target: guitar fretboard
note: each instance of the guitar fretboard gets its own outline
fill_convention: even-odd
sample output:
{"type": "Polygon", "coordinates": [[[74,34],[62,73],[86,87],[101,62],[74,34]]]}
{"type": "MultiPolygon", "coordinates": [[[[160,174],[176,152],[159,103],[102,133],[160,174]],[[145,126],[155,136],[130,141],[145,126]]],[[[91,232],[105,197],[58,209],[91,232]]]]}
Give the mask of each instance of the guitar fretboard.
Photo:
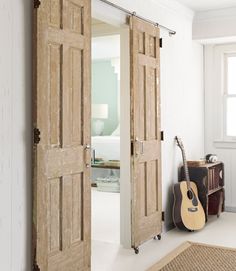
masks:
{"type": "Polygon", "coordinates": [[[183,150],[181,149],[182,154],[183,162],[185,177],[187,182],[187,187],[189,191],[191,187],[190,184],[190,179],[189,172],[187,164],[187,161],[184,149],[183,150]]]}
{"type": "Polygon", "coordinates": [[[189,190],[191,189],[190,180],[189,171],[188,169],[186,156],[183,144],[180,138],[176,137],[177,142],[179,147],[180,147],[182,155],[184,170],[186,180],[187,184],[188,191],[189,190]]]}

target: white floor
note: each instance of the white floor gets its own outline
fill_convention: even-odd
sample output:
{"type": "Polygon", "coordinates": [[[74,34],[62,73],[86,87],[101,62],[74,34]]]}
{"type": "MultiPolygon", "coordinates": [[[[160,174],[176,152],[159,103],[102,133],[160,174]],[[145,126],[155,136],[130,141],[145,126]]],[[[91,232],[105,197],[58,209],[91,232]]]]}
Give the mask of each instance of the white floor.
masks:
{"type": "MultiPolygon", "coordinates": [[[[162,235],[162,241],[156,241],[152,240],[144,244],[140,248],[140,253],[136,256],[132,249],[123,249],[117,244],[112,244],[107,242],[95,241],[92,242],[92,271],[144,271],[151,266],[168,253],[185,241],[191,241],[210,244],[220,245],[228,247],[236,247],[236,214],[230,213],[223,213],[218,220],[215,216],[210,218],[204,229],[198,232],[191,233],[187,232],[182,232],[175,229],[162,235]]],[[[105,236],[106,232],[104,232],[105,236]]]]}
{"type": "Polygon", "coordinates": [[[120,244],[120,193],[114,193],[102,192],[95,190],[97,189],[92,189],[92,241],[98,241],[116,244],[120,244]]]}

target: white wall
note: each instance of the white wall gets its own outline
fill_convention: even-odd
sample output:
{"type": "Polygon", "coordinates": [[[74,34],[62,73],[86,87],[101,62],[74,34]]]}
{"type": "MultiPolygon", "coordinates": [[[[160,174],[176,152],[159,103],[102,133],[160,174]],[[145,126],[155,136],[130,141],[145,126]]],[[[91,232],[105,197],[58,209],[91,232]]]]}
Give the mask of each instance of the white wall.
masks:
{"type": "Polygon", "coordinates": [[[114,59],[119,59],[120,57],[120,35],[109,35],[105,36],[101,36],[93,37],[92,40],[92,59],[95,60],[114,59]]]}
{"type": "MultiPolygon", "coordinates": [[[[30,271],[31,250],[30,246],[31,238],[31,145],[30,141],[31,131],[31,112],[31,54],[30,50],[31,38],[31,13],[30,8],[32,0],[1,0],[0,7],[0,30],[1,36],[0,49],[0,122],[1,126],[0,137],[0,238],[0,270],[9,271],[30,271]]],[[[164,31],[162,35],[164,39],[161,57],[161,80],[162,88],[161,92],[162,104],[162,127],[165,132],[165,140],[163,144],[162,158],[163,164],[163,209],[168,211],[167,224],[170,220],[171,202],[171,188],[173,183],[177,181],[177,167],[181,161],[180,153],[174,142],[174,136],[178,134],[183,138],[189,159],[197,159],[203,156],[203,109],[202,62],[202,46],[192,41],[192,12],[171,0],[162,0],[158,2],[154,0],[139,0],[135,1],[129,0],[117,0],[113,2],[135,11],[142,15],[166,25],[177,31],[177,35],[171,38],[164,31]]]]}
{"type": "Polygon", "coordinates": [[[191,40],[192,31],[191,20],[181,19],[176,16],[175,19],[176,23],[174,27],[177,31],[177,37],[169,38],[167,33],[163,34],[164,39],[163,44],[163,48],[161,51],[161,100],[162,128],[165,133],[165,141],[163,142],[162,157],[163,203],[163,210],[166,211],[166,227],[170,226],[172,211],[172,185],[176,182],[178,177],[177,168],[182,162],[182,158],[179,150],[174,141],[176,134],[182,138],[186,151],[187,158],[190,160],[197,160],[204,156],[204,100],[203,77],[203,49],[201,45],[191,40]]]}
{"type": "Polygon", "coordinates": [[[31,148],[30,144],[31,130],[31,52],[31,0],[0,0],[0,31],[1,35],[0,50],[0,153],[0,270],[7,271],[30,271],[31,239],[31,148]]]}

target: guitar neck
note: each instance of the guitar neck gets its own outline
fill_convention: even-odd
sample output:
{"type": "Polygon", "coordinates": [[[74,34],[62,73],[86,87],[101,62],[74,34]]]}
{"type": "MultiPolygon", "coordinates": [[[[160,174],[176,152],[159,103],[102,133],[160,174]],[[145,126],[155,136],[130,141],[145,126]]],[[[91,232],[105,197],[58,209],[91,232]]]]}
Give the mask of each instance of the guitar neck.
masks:
{"type": "Polygon", "coordinates": [[[189,170],[188,169],[186,157],[184,149],[181,149],[182,153],[183,163],[185,175],[186,180],[188,189],[192,188],[191,187],[190,185],[190,181],[189,170]]]}

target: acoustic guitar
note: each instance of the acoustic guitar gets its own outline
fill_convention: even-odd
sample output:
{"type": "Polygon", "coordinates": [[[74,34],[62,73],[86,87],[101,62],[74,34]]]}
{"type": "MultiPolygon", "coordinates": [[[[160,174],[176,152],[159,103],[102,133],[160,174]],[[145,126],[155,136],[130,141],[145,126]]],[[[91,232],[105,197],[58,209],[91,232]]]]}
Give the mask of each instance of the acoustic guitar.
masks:
{"type": "Polygon", "coordinates": [[[196,184],[190,180],[188,168],[186,158],[184,147],[182,142],[180,138],[176,137],[177,144],[180,148],[182,153],[183,161],[185,176],[185,180],[175,184],[173,188],[174,190],[174,197],[173,218],[174,222],[177,228],[184,230],[192,231],[199,230],[203,228],[205,224],[205,214],[202,206],[199,200],[198,196],[198,192],[196,184]]]}

